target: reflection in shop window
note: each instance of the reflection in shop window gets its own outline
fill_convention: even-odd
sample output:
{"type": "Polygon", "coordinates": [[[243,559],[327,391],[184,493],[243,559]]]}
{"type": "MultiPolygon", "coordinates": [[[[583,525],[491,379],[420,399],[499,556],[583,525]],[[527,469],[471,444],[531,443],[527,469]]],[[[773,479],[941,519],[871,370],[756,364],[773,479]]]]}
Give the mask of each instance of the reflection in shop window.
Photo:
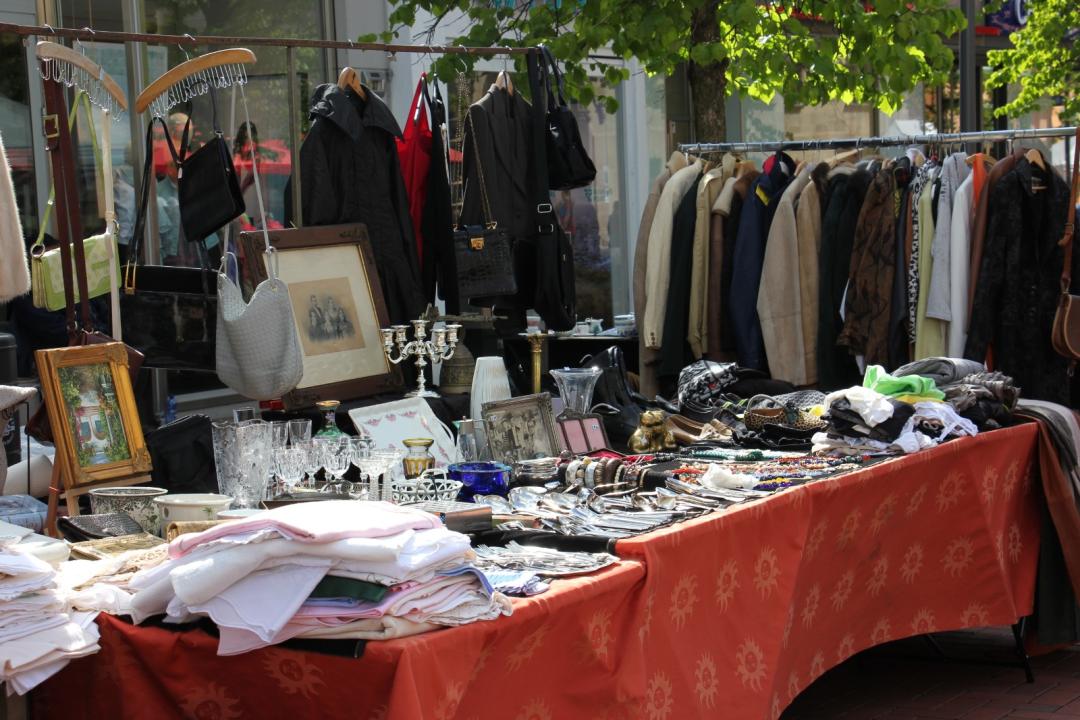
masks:
{"type": "Polygon", "coordinates": [[[12,176],[20,220],[25,234],[32,237],[36,234],[38,226],[33,147],[34,134],[29,105],[28,75],[25,59],[25,50],[20,37],[4,33],[0,38],[0,66],[6,69],[4,73],[0,73],[0,132],[12,176]]]}

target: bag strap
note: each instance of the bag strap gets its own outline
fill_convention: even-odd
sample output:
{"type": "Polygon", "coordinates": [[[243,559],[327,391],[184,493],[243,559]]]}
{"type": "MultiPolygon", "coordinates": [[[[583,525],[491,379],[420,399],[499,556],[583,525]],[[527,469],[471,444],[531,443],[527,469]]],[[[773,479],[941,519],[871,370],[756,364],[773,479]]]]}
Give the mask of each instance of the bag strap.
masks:
{"type": "Polygon", "coordinates": [[[495,229],[497,226],[497,222],[494,218],[486,189],[486,183],[483,172],[481,159],[477,142],[475,126],[473,121],[471,112],[467,112],[465,122],[466,122],[467,130],[471,130],[471,143],[474,153],[474,158],[477,168],[478,182],[481,198],[481,202],[485,225],[490,229],[495,229]]]}
{"type": "Polygon", "coordinates": [[[259,211],[261,228],[264,241],[264,251],[267,274],[270,279],[277,280],[278,276],[278,259],[276,255],[276,249],[271,244],[267,227],[267,221],[258,167],[258,160],[256,155],[254,135],[251,130],[252,126],[249,115],[249,111],[243,84],[239,84],[245,121],[249,136],[249,149],[251,157],[253,178],[259,211]]]}
{"type": "Polygon", "coordinates": [[[145,233],[145,227],[150,188],[150,180],[153,168],[153,131],[155,123],[160,123],[172,151],[173,150],[167,127],[164,121],[159,117],[152,117],[147,126],[145,141],[145,156],[135,220],[131,239],[129,244],[128,255],[124,268],[123,288],[126,294],[132,294],[135,290],[135,278],[141,242],[145,233]]]}
{"type": "Polygon", "coordinates": [[[1074,229],[1077,202],[1080,189],[1080,127],[1078,127],[1074,141],[1074,153],[1072,167],[1071,188],[1067,219],[1062,237],[1058,244],[1065,248],[1063,265],[1060,284],[1062,294],[1069,293],[1071,282],[1071,270],[1073,249],[1074,229]]]}
{"type": "Polygon", "coordinates": [[[72,245],[77,266],[77,280],[79,285],[82,329],[88,332],[92,329],[85,272],[85,260],[82,243],[83,232],[79,212],[78,192],[75,181],[74,150],[69,125],[59,120],[67,115],[63,86],[53,81],[45,81],[43,87],[46,114],[43,119],[46,149],[49,153],[57,197],[62,203],[57,216],[57,222],[60,247],[69,343],[76,344],[79,336],[80,325],[75,316],[74,282],[72,278],[72,245]]]}
{"type": "Polygon", "coordinates": [[[101,166],[104,183],[105,206],[104,211],[106,243],[109,255],[108,270],[109,276],[110,298],[111,336],[116,340],[122,342],[122,331],[119,299],[118,276],[117,272],[119,227],[116,219],[113,177],[111,135],[111,120],[109,110],[103,110],[104,122],[102,132],[102,159],[101,166]]]}
{"type": "Polygon", "coordinates": [[[548,235],[554,233],[557,220],[550,199],[548,169],[546,159],[547,105],[543,91],[550,81],[542,49],[538,51],[530,51],[527,55],[527,68],[533,102],[532,135],[533,150],[532,157],[535,205],[535,219],[538,235],[548,235]]]}
{"type": "Polygon", "coordinates": [[[558,101],[559,106],[566,106],[564,78],[562,73],[559,69],[555,59],[549,48],[545,45],[539,45],[540,49],[545,61],[551,72],[546,84],[549,98],[549,105],[555,104],[555,98],[552,94],[552,85],[549,77],[554,77],[558,101]]]}

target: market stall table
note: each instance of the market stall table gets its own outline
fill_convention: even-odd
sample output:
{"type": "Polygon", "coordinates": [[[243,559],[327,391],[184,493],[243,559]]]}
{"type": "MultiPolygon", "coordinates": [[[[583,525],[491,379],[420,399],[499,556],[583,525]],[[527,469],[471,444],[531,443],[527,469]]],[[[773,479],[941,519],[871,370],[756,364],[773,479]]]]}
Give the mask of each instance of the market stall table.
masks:
{"type": "Polygon", "coordinates": [[[816,677],[861,649],[905,636],[980,625],[1009,624],[1032,611],[1039,533],[1037,495],[1034,483],[1036,427],[1027,425],[959,441],[842,476],[813,482],[766,499],[618,543],[624,562],[594,575],[555,583],[547,594],[515,602],[514,616],[394,641],[369,643],[359,660],[272,647],[233,658],[215,656],[216,640],[200,630],[182,632],[132,626],[111,617],[100,618],[102,653],[73,663],[33,694],[37,718],[118,717],[181,717],[222,718],[307,716],[365,718],[506,718],[517,720],[716,717],[773,718],[816,677]]]}

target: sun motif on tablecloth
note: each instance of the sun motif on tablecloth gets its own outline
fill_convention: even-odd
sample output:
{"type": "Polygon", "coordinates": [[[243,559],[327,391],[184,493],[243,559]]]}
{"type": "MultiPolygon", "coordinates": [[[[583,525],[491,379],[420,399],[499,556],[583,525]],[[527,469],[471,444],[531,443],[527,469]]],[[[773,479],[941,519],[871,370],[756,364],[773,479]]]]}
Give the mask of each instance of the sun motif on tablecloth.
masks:
{"type": "Polygon", "coordinates": [[[981,627],[987,625],[989,621],[989,614],[987,608],[982,604],[976,601],[972,601],[961,613],[961,622],[964,627],[981,627]]]}
{"type": "Polygon", "coordinates": [[[263,651],[263,664],[265,675],[276,681],[279,687],[290,695],[299,694],[308,699],[317,696],[324,682],[319,676],[321,672],[318,666],[305,659],[305,655],[297,652],[269,648],[263,651]]]}
{"type": "Polygon", "coordinates": [[[684,575],[673,589],[670,600],[669,612],[672,624],[677,629],[682,629],[685,625],[687,620],[692,613],[697,600],[697,578],[693,575],[684,575]]]}
{"type": "Polygon", "coordinates": [[[738,577],[738,567],[736,561],[732,558],[726,561],[720,568],[717,575],[714,596],[715,601],[722,611],[726,611],[729,604],[734,595],[735,591],[739,586],[738,577]]]}
{"type": "Polygon", "coordinates": [[[774,720],[779,719],[781,712],[781,706],[778,694],[774,692],[770,706],[770,717],[774,720]]]}
{"type": "Polygon", "coordinates": [[[834,587],[830,597],[832,605],[835,611],[840,611],[846,603],[853,589],[855,577],[854,571],[848,569],[840,578],[834,587]]]}
{"type": "Polygon", "coordinates": [[[886,618],[880,618],[874,626],[871,633],[871,645],[877,645],[882,644],[890,640],[891,634],[891,622],[886,618]]]}
{"type": "Polygon", "coordinates": [[[789,643],[794,621],[795,611],[794,606],[789,606],[787,616],[782,634],[782,647],[787,648],[789,643]]]}
{"type": "Polygon", "coordinates": [[[801,612],[802,623],[806,627],[810,627],[816,615],[820,601],[821,593],[821,589],[820,584],[815,583],[808,592],[801,612]]]}
{"type": "Polygon", "coordinates": [[[523,667],[526,663],[535,653],[542,643],[547,632],[546,626],[542,626],[536,630],[523,638],[508,655],[506,662],[510,669],[515,671],[523,667]]]}
{"type": "Polygon", "coordinates": [[[924,553],[921,543],[915,543],[906,550],[900,569],[900,573],[903,579],[908,583],[913,582],[922,568],[924,553]]]}
{"type": "Polygon", "coordinates": [[[787,686],[788,696],[789,702],[793,700],[798,694],[800,690],[800,679],[797,672],[793,670],[789,674],[787,686]]]}
{"type": "Polygon", "coordinates": [[[997,467],[989,464],[984,470],[980,494],[986,506],[992,504],[996,489],[999,475],[997,467]]]}
{"type": "Polygon", "coordinates": [[[872,535],[876,536],[884,528],[895,512],[897,501],[897,497],[895,493],[890,493],[877,507],[873,516],[869,527],[872,535]]]}
{"type": "Polygon", "coordinates": [[[389,713],[389,709],[387,705],[378,705],[372,709],[371,713],[368,716],[367,720],[386,720],[389,713]]]}
{"type": "Polygon", "coordinates": [[[214,682],[203,685],[192,685],[188,687],[188,692],[179,702],[179,706],[187,718],[194,720],[230,720],[241,718],[243,714],[238,708],[240,701],[230,697],[226,688],[214,682]]]}
{"type": "Polygon", "coordinates": [[[550,709],[544,701],[539,699],[533,699],[524,706],[517,716],[515,720],[553,720],[553,716],[550,709]]]}
{"type": "Polygon", "coordinates": [[[995,540],[995,549],[999,565],[1004,566],[1006,561],[1005,554],[1005,531],[1003,530],[997,537],[995,540]]]}
{"type": "Polygon", "coordinates": [[[974,545],[968,537],[959,537],[950,542],[945,551],[942,561],[944,568],[952,577],[957,577],[965,571],[971,563],[974,555],[974,545]]]}
{"type": "Polygon", "coordinates": [[[716,702],[719,689],[718,675],[715,663],[709,653],[704,653],[698,661],[695,669],[696,691],[700,704],[707,709],[712,709],[716,702]]]}
{"type": "Polygon", "coordinates": [[[489,645],[482,648],[473,664],[470,678],[470,682],[476,680],[486,665],[486,663],[492,652],[492,647],[489,645]]]}
{"type": "Polygon", "coordinates": [[[767,598],[778,585],[780,570],[777,554],[774,548],[766,546],[761,551],[755,564],[755,572],[754,583],[763,598],[767,598]]]}
{"type": "Polygon", "coordinates": [[[736,652],[736,672],[743,685],[757,691],[761,691],[766,672],[764,654],[757,642],[752,639],[748,638],[741,643],[736,652]]]}
{"type": "Polygon", "coordinates": [[[464,683],[460,682],[451,682],[446,684],[441,698],[434,706],[434,716],[436,720],[451,720],[455,715],[464,695],[465,687],[464,683]]]}
{"type": "Polygon", "coordinates": [[[885,586],[887,581],[888,561],[887,556],[882,555],[873,565],[870,576],[867,581],[866,586],[867,590],[872,596],[876,596],[885,586]]]}
{"type": "Polygon", "coordinates": [[[946,475],[939,485],[936,500],[937,508],[939,512],[943,512],[957,504],[963,493],[963,485],[964,479],[962,474],[957,471],[952,471],[946,475]]]}
{"type": "Polygon", "coordinates": [[[936,631],[936,625],[934,613],[929,608],[923,608],[916,613],[911,623],[911,627],[914,634],[927,634],[936,631]]]}
{"type": "Polygon", "coordinates": [[[671,681],[662,673],[658,673],[652,677],[646,690],[646,696],[645,713],[648,720],[665,720],[671,713],[674,702],[671,681]]]}
{"type": "Polygon", "coordinates": [[[809,671],[808,682],[812,682],[824,673],[824,654],[820,651],[816,652],[811,661],[809,671]]]}
{"type": "Polygon", "coordinates": [[[593,657],[603,663],[608,662],[611,639],[610,627],[612,614],[610,610],[600,610],[592,615],[586,625],[585,633],[589,650],[593,657]]]}
{"type": "Polygon", "coordinates": [[[909,496],[908,505],[906,511],[907,516],[913,516],[919,509],[927,493],[928,487],[926,483],[925,483],[909,496]]]}
{"type": "Polygon", "coordinates": [[[815,525],[808,538],[805,551],[805,555],[808,559],[813,557],[817,552],[824,541],[828,525],[828,520],[822,520],[815,525]]]}
{"type": "Polygon", "coordinates": [[[848,633],[841,640],[837,648],[837,661],[842,662],[854,654],[854,638],[852,634],[848,633]]]}
{"type": "Polygon", "coordinates": [[[647,595],[643,608],[641,625],[638,630],[640,644],[644,644],[645,639],[651,630],[655,597],[655,591],[650,591],[647,595]]]}
{"type": "Polygon", "coordinates": [[[862,512],[858,509],[853,509],[847,515],[844,520],[837,538],[837,548],[842,550],[848,546],[856,537],[859,528],[862,512]]]}
{"type": "Polygon", "coordinates": [[[1005,498],[1011,498],[1016,491],[1019,481],[1019,461],[1014,461],[1009,466],[1006,472],[1002,488],[1005,498]]]}
{"type": "Polygon", "coordinates": [[[1021,532],[1018,524],[1013,522],[1008,530],[1007,543],[1007,551],[1010,561],[1015,564],[1020,560],[1023,548],[1023,544],[1021,532]]]}

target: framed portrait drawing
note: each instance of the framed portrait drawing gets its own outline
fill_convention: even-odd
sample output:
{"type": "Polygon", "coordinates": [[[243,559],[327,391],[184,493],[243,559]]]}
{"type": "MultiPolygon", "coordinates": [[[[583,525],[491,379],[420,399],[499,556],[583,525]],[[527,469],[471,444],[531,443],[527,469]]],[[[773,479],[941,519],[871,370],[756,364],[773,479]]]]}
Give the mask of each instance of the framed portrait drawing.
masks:
{"type": "Polygon", "coordinates": [[[66,472],[66,482],[68,489],[148,474],[152,464],[143,436],[130,380],[126,347],[123,343],[99,344],[37,351],[36,355],[44,398],[58,454],[66,472]]]}
{"type": "Polygon", "coordinates": [[[516,461],[560,455],[560,447],[555,430],[550,393],[543,393],[485,403],[482,407],[482,418],[485,423],[489,444],[493,458],[497,461],[511,465],[516,461]]]}
{"type": "MultiPolygon", "coordinates": [[[[309,407],[324,399],[346,400],[393,390],[401,386],[401,372],[387,360],[383,351],[379,329],[388,325],[385,305],[365,225],[355,224],[270,231],[271,245],[277,250],[278,276],[288,285],[294,320],[303,351],[303,376],[297,388],[283,398],[286,409],[309,407]]],[[[251,290],[266,277],[262,233],[241,233],[240,238],[245,258],[244,283],[251,290]]]]}

